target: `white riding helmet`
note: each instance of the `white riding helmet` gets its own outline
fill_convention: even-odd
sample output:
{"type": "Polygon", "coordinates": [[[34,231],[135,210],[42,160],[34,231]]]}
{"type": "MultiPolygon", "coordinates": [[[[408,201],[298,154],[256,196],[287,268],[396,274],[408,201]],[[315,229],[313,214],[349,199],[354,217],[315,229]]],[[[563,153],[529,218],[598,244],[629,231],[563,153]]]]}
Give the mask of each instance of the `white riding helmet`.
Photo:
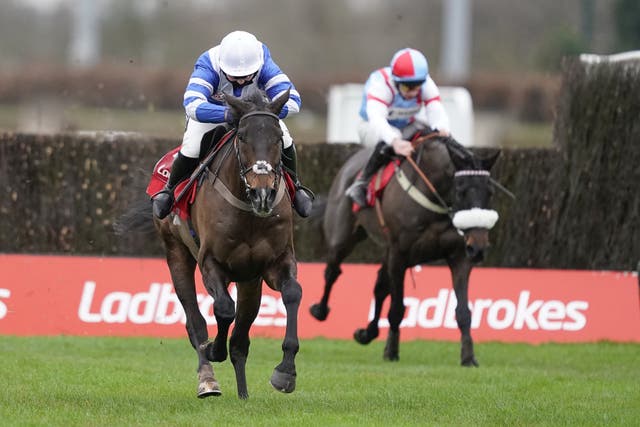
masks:
{"type": "Polygon", "coordinates": [[[264,61],[262,45],[253,34],[243,31],[233,31],[225,36],[221,41],[219,57],[220,61],[220,66],[223,72],[228,75],[234,77],[248,76],[257,72],[263,64],[264,61]]]}

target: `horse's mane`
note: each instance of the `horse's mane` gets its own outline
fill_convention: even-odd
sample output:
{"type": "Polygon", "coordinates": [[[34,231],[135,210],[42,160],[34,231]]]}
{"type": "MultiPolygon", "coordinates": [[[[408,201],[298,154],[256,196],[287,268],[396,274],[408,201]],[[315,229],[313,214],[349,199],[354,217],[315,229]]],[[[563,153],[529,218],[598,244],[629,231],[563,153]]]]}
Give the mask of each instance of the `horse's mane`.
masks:
{"type": "Polygon", "coordinates": [[[265,91],[259,89],[252,91],[240,98],[244,101],[254,105],[256,110],[264,110],[269,103],[269,99],[265,91]]]}
{"type": "Polygon", "coordinates": [[[446,137],[442,138],[442,142],[446,145],[449,150],[451,154],[455,153],[455,155],[474,167],[475,168],[480,168],[479,160],[475,153],[466,147],[461,144],[451,136],[446,137]]]}

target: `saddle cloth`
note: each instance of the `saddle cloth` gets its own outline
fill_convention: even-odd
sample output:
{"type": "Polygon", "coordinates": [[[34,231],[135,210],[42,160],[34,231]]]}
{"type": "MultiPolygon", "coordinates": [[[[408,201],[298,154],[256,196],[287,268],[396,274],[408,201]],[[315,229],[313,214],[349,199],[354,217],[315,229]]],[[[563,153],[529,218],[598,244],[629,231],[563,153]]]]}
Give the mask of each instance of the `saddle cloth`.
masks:
{"type": "Polygon", "coordinates": [[[355,203],[352,206],[352,211],[355,213],[364,208],[374,206],[376,199],[382,195],[383,191],[395,173],[396,166],[400,164],[400,160],[394,159],[383,168],[373,175],[367,186],[367,206],[362,207],[355,203]]]}
{"type": "MultiPolygon", "coordinates": [[[[146,190],[147,194],[152,197],[164,188],[168,180],[173,162],[180,148],[180,145],[167,153],[157,162],[153,169],[151,178],[146,190]]],[[[197,191],[197,185],[191,185],[187,193],[173,206],[173,210],[182,220],[186,220],[190,217],[189,210],[189,206],[194,202],[197,191]]],[[[189,180],[185,180],[177,185],[174,191],[174,198],[178,196],[189,183],[189,180]]]]}
{"type": "MultiPolygon", "coordinates": [[[[180,148],[180,145],[165,154],[156,164],[153,169],[151,178],[146,190],[147,194],[152,197],[164,188],[169,178],[173,162],[180,148]]],[[[174,198],[176,198],[185,190],[185,194],[174,205],[172,211],[178,215],[182,221],[190,219],[190,207],[195,200],[199,185],[192,185],[199,181],[198,177],[192,181],[188,179],[178,184],[174,191],[174,198]],[[190,187],[186,188],[188,184],[190,187]]],[[[286,171],[283,175],[291,201],[296,191],[294,182],[286,171]]],[[[226,134],[216,145],[216,150],[226,143],[229,138],[230,134],[226,134]]],[[[204,168],[201,173],[208,169],[204,168]]]]}

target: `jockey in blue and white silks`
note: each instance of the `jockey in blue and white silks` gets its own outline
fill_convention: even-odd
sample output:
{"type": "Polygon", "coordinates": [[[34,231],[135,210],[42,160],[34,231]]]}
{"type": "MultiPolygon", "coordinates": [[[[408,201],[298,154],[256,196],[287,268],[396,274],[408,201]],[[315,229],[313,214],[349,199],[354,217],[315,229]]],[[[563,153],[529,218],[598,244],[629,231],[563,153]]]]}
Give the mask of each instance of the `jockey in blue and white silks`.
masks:
{"type": "Polygon", "coordinates": [[[190,176],[197,166],[203,135],[217,126],[229,126],[235,119],[224,99],[226,94],[243,97],[260,90],[265,92],[270,102],[289,91],[289,98],[280,113],[280,126],[283,132],[282,161],[293,179],[297,189],[294,199],[294,207],[301,216],[308,216],[311,208],[311,197],[302,187],[297,177],[297,159],[294,145],[288,129],[282,120],[287,117],[300,111],[301,103],[300,95],[293,84],[274,61],[267,46],[258,40],[254,35],[244,31],[235,31],[226,35],[219,44],[201,54],[196,61],[185,91],[183,103],[187,118],[187,122],[180,151],[174,161],[167,186],[152,198],[154,214],[159,218],[165,218],[171,210],[173,202],[173,190],[184,179],[190,176]]]}
{"type": "Polygon", "coordinates": [[[449,118],[441,102],[439,90],[429,73],[427,60],[421,52],[410,48],[404,48],[395,53],[389,66],[372,72],[365,84],[360,113],[361,121],[357,130],[362,144],[376,146],[360,177],[347,189],[346,194],[361,206],[366,206],[366,185],[375,172],[389,161],[391,152],[403,156],[408,156],[414,151],[409,139],[414,132],[430,127],[444,135],[450,134],[449,118]]]}

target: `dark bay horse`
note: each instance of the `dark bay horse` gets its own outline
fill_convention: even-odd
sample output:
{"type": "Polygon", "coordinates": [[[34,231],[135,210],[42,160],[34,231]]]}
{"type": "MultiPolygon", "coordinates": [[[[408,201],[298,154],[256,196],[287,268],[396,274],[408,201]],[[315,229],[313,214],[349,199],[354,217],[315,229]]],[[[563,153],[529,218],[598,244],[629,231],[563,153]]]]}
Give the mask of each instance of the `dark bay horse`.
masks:
{"type": "Polygon", "coordinates": [[[286,190],[281,164],[282,133],[277,115],[288,98],[287,93],[268,104],[260,93],[248,99],[242,100],[228,96],[227,102],[239,120],[236,133],[222,148],[208,168],[191,209],[191,222],[200,245],[194,245],[180,228],[182,223],[173,215],[154,221],[165,247],[167,261],[175,291],[186,313],[186,327],[190,341],[198,355],[198,397],[215,396],[222,394],[210,362],[223,362],[229,353],[235,372],[238,396],[243,399],[248,397],[245,369],[250,344],[249,330],[259,311],[262,291],[262,281],[281,293],[287,319],[282,361],[274,369],[270,382],[275,389],[288,393],[294,391],[296,383],[295,357],[298,351],[297,318],[302,292],[297,279],[297,266],[293,247],[292,209],[286,190]],[[205,288],[214,300],[213,310],[217,323],[217,333],[214,340],[210,342],[206,322],[198,307],[194,276],[197,265],[200,269],[205,288]],[[227,289],[231,282],[237,282],[237,308],[227,289]],[[230,326],[235,319],[235,325],[227,346],[227,339],[230,326]]]}
{"type": "Polygon", "coordinates": [[[375,306],[374,317],[366,328],[355,330],[354,337],[358,343],[367,344],[379,335],[378,323],[383,302],[390,294],[391,300],[388,316],[390,327],[384,354],[386,360],[399,360],[399,326],[404,316],[404,281],[406,269],[420,264],[444,259],[451,270],[454,290],[457,298],[456,318],[461,334],[461,364],[465,366],[478,366],[470,333],[471,315],[468,305],[468,281],[473,264],[482,260],[484,251],[489,245],[488,231],[498,219],[498,214],[489,208],[490,199],[493,192],[489,172],[499,154],[499,150],[485,159],[478,157],[451,138],[432,133],[414,140],[415,152],[412,158],[402,162],[379,199],[377,208],[365,208],[354,214],[351,201],[345,194],[345,190],[351,183],[370,155],[371,148],[357,152],[344,165],[334,180],[328,198],[323,219],[323,230],[328,248],[324,291],[320,302],[311,306],[310,312],[317,320],[325,320],[329,312],[328,302],[332,287],[341,273],[340,265],[358,243],[368,237],[382,245],[385,251],[374,289],[375,306]]]}

